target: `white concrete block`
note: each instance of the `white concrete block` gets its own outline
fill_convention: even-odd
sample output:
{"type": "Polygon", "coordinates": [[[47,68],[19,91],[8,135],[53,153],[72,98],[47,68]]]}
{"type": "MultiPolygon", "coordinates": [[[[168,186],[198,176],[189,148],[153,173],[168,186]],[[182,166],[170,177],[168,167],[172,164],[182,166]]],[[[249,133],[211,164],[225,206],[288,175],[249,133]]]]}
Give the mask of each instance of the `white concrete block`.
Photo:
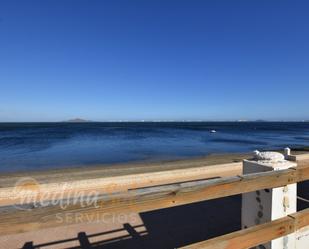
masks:
{"type": "MultiPolygon", "coordinates": [[[[242,227],[243,229],[268,222],[280,218],[284,217],[292,213],[296,212],[297,194],[297,188],[296,184],[291,184],[284,187],[269,189],[265,189],[250,193],[244,194],[242,196],[242,227]]],[[[274,152],[261,152],[255,151],[255,158],[251,160],[245,160],[243,164],[243,174],[255,173],[286,169],[297,166],[295,162],[287,161],[282,154],[274,152]]],[[[295,234],[291,234],[291,235],[280,238],[258,247],[260,249],[295,249],[295,234]]]]}

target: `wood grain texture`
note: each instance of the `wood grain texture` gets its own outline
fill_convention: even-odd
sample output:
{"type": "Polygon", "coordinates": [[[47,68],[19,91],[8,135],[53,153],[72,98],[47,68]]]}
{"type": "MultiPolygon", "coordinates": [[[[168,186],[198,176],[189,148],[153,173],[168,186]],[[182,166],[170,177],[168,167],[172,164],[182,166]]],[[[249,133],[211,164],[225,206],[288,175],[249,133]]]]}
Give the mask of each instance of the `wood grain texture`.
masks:
{"type": "MultiPolygon", "coordinates": [[[[28,193],[27,196],[30,200],[34,197],[42,199],[51,195],[54,196],[68,196],[71,191],[89,193],[95,190],[102,194],[115,192],[126,191],[130,189],[147,187],[166,184],[170,184],[180,182],[191,181],[210,178],[221,177],[229,177],[239,175],[242,173],[242,163],[230,163],[226,164],[196,167],[185,169],[177,169],[147,173],[132,174],[126,175],[107,177],[92,178],[80,180],[46,183],[41,183],[42,179],[38,178],[36,185],[39,185],[39,189],[37,192],[33,191],[32,196],[28,193]]],[[[16,194],[14,183],[10,183],[14,186],[6,186],[6,183],[3,183],[4,187],[2,187],[1,179],[0,181],[0,206],[14,205],[20,203],[24,198],[20,193],[16,194]]],[[[309,154],[302,155],[297,155],[297,161],[300,166],[309,164],[309,154]]],[[[301,174],[309,174],[309,171],[304,170],[301,174]]],[[[15,183],[23,178],[15,178],[15,183]]],[[[35,176],[33,180],[37,180],[35,176]]],[[[5,180],[9,182],[13,180],[5,180]]],[[[33,186],[34,190],[37,186],[33,186]]]]}
{"type": "Polygon", "coordinates": [[[296,223],[296,230],[298,230],[305,227],[309,226],[309,208],[306,209],[291,215],[288,216],[293,217],[296,223]]]}
{"type": "Polygon", "coordinates": [[[186,246],[180,249],[245,249],[250,248],[266,243],[270,241],[292,233],[304,227],[309,226],[309,208],[302,211],[295,213],[283,218],[267,223],[221,236],[205,241],[186,246]]]}
{"type": "Polygon", "coordinates": [[[267,188],[278,187],[297,182],[298,176],[296,169],[287,169],[289,170],[266,172],[218,179],[189,182],[137,189],[124,192],[109,194],[104,194],[98,197],[97,206],[80,207],[80,203],[68,205],[65,209],[61,209],[58,205],[43,207],[34,207],[29,210],[17,210],[11,207],[3,207],[0,216],[0,234],[6,234],[15,233],[28,231],[67,224],[86,222],[89,217],[98,216],[111,217],[116,214],[135,212],[144,212],[202,201],[244,193],[267,188]],[[74,219],[58,221],[57,215],[65,216],[70,215],[74,219]]]}
{"type": "MultiPolygon", "coordinates": [[[[188,169],[178,169],[159,172],[145,173],[121,176],[108,177],[92,179],[87,179],[75,181],[69,181],[53,183],[41,184],[39,182],[35,182],[32,186],[28,184],[28,188],[32,188],[33,191],[27,193],[27,198],[30,200],[34,198],[38,198],[48,200],[49,196],[58,196],[64,198],[68,197],[71,192],[82,192],[86,194],[95,191],[102,194],[125,191],[132,189],[182,182],[219,177],[227,177],[241,174],[242,170],[242,163],[230,163],[221,165],[197,167],[188,169]]],[[[26,198],[14,187],[4,187],[0,189],[0,206],[4,206],[18,204],[26,198]]]]}
{"type": "Polygon", "coordinates": [[[235,232],[212,239],[194,244],[183,247],[180,249],[246,249],[254,247],[272,240],[289,234],[295,232],[295,222],[293,218],[289,217],[285,217],[271,222],[235,232]]]}
{"type": "Polygon", "coordinates": [[[165,179],[161,179],[162,175],[158,175],[155,181],[149,178],[144,180],[135,175],[138,184],[133,186],[143,186],[140,188],[128,189],[129,184],[114,183],[117,190],[125,190],[114,193],[105,192],[104,187],[99,187],[97,182],[92,178],[94,189],[88,189],[87,184],[81,188],[87,191],[99,189],[99,195],[97,199],[96,205],[90,205],[83,207],[78,203],[72,203],[73,198],[61,202],[68,205],[64,208],[60,207],[59,205],[50,203],[46,206],[32,206],[32,204],[26,205],[27,210],[18,210],[14,207],[10,205],[0,207],[0,234],[8,234],[17,233],[51,227],[61,226],[65,224],[69,224],[98,221],[112,219],[115,215],[150,211],[203,201],[250,192],[263,189],[279,187],[309,179],[309,164],[304,164],[296,168],[279,171],[266,172],[247,175],[227,177],[223,178],[208,180],[195,180],[203,178],[201,174],[194,173],[194,178],[188,171],[178,175],[174,171],[169,173],[165,179]],[[190,182],[172,183],[180,179],[194,180],[190,182]],[[156,183],[165,183],[167,182],[172,184],[157,186],[150,186],[156,183]],[[119,187],[116,186],[125,186],[125,188],[119,187]]]}

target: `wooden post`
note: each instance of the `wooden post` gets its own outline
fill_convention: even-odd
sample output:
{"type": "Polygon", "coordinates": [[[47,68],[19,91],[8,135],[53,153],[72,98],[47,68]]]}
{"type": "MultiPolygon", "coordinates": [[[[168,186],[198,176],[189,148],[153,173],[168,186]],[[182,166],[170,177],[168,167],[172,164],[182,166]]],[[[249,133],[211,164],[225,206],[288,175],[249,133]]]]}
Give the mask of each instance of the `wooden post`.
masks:
{"type": "MultiPolygon", "coordinates": [[[[270,189],[264,189],[242,195],[242,228],[244,229],[281,218],[296,212],[297,194],[296,184],[289,184],[289,185],[282,187],[270,189]]],[[[243,164],[243,173],[246,174],[270,171],[282,170],[298,166],[295,162],[286,160],[290,154],[290,150],[286,148],[285,152],[287,155],[283,155],[277,152],[263,152],[255,151],[255,157],[251,160],[245,160],[243,164]]],[[[263,249],[295,249],[295,234],[291,234],[264,244],[256,248],[263,249]]]]}

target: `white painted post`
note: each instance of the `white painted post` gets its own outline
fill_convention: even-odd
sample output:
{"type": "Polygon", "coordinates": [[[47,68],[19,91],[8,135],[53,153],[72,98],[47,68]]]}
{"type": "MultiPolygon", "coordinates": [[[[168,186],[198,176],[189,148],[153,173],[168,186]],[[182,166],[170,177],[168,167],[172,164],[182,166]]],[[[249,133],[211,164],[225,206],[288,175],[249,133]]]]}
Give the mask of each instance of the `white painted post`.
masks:
{"type": "MultiPolygon", "coordinates": [[[[273,220],[284,217],[292,213],[296,212],[297,192],[297,184],[291,184],[283,187],[270,189],[265,189],[250,193],[244,194],[242,196],[242,229],[271,221],[273,220]]],[[[297,163],[286,160],[290,154],[290,149],[285,149],[285,156],[277,152],[262,152],[256,151],[253,160],[244,160],[243,165],[243,174],[246,174],[262,172],[286,169],[297,166],[297,163]]],[[[255,248],[262,249],[295,249],[295,233],[282,238],[276,239],[263,245],[260,245],[255,248]]]]}
{"type": "Polygon", "coordinates": [[[309,227],[304,227],[296,232],[296,249],[308,249],[309,247],[309,227]]]}
{"type": "Polygon", "coordinates": [[[308,249],[309,247],[309,228],[308,226],[296,231],[296,249],[308,249]]]}

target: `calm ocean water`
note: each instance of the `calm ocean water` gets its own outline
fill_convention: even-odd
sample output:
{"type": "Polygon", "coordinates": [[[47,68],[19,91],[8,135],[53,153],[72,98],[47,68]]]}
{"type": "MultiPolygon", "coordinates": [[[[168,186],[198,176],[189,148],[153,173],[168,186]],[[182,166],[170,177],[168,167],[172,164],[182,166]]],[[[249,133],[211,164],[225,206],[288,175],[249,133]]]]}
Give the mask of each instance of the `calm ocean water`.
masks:
{"type": "Polygon", "coordinates": [[[113,163],[148,160],[178,159],[206,155],[212,153],[239,152],[247,152],[257,149],[280,149],[287,146],[294,147],[309,146],[309,123],[303,123],[243,122],[204,122],[148,123],[143,123],[0,123],[0,172],[6,172],[30,170],[39,170],[75,166],[93,165],[103,163],[113,163]],[[218,133],[210,133],[214,129],[218,133]]]}

